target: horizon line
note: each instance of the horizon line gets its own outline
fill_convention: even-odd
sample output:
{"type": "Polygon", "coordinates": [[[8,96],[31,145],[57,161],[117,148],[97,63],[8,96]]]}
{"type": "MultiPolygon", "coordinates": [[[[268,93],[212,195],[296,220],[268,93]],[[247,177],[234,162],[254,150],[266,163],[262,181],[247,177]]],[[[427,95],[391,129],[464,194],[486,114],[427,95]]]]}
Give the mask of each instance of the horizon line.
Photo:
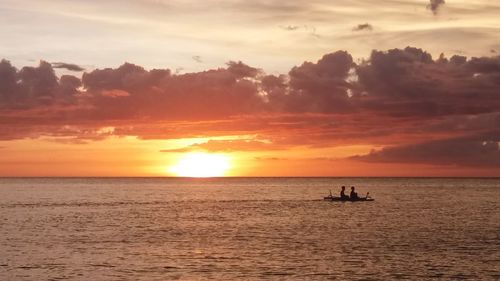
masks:
{"type": "Polygon", "coordinates": [[[42,179],[58,178],[69,179],[82,179],[86,178],[93,179],[91,178],[112,179],[122,178],[129,179],[138,179],[142,178],[157,179],[192,179],[196,180],[211,179],[227,179],[250,178],[298,178],[296,179],[305,178],[373,178],[419,178],[426,179],[424,178],[449,179],[471,179],[475,178],[488,179],[500,179],[500,176],[233,176],[211,177],[189,177],[167,176],[0,176],[0,179],[19,179],[23,178],[42,179]]]}

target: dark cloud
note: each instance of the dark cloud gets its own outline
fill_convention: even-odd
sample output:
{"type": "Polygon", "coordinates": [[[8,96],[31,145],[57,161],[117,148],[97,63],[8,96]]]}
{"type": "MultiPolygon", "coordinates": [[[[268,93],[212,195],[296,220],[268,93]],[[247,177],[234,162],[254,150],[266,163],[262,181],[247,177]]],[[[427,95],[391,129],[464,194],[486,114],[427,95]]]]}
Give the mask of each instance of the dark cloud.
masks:
{"type": "Polygon", "coordinates": [[[18,70],[14,67],[5,59],[0,62],[0,109],[20,110],[43,106],[59,104],[66,104],[74,100],[74,95],[78,92],[77,88],[80,84],[79,79],[73,76],[65,75],[58,79],[51,65],[45,61],[41,61],[38,67],[24,67],[18,70]]]}
{"type": "Polygon", "coordinates": [[[316,63],[308,62],[304,62],[301,66],[293,67],[289,73],[289,92],[285,95],[277,98],[281,99],[278,103],[282,102],[286,110],[292,112],[318,112],[322,113],[333,112],[345,112],[351,110],[351,105],[347,92],[351,85],[347,80],[350,70],[355,66],[351,55],[344,51],[337,51],[337,52],[325,55],[316,63]]]}
{"type": "Polygon", "coordinates": [[[0,109],[3,104],[4,106],[8,103],[12,102],[13,99],[16,98],[17,93],[19,90],[18,83],[18,76],[17,69],[11,65],[9,61],[5,60],[1,60],[0,63],[0,109]]]}
{"type": "Polygon", "coordinates": [[[227,63],[228,68],[227,69],[230,73],[234,74],[238,78],[250,77],[251,78],[256,76],[259,72],[259,70],[255,68],[249,66],[239,61],[237,62],[231,61],[227,63]]]}
{"type": "Polygon", "coordinates": [[[192,59],[198,63],[203,63],[203,61],[201,57],[202,56],[195,55],[197,56],[192,56],[192,59]]]}
{"type": "Polygon", "coordinates": [[[448,139],[432,141],[421,143],[400,146],[390,147],[377,151],[372,151],[369,155],[359,156],[351,158],[359,161],[376,162],[411,163],[416,163],[438,165],[466,166],[473,167],[500,166],[500,132],[495,132],[481,136],[448,139]]]}
{"type": "Polygon", "coordinates": [[[125,64],[116,69],[97,70],[83,75],[83,85],[87,90],[88,102],[95,105],[95,116],[102,118],[116,119],[137,118],[142,119],[147,118],[155,120],[200,120],[227,117],[233,115],[257,112],[262,108],[263,100],[258,96],[256,83],[251,80],[258,74],[258,70],[239,62],[229,62],[227,68],[179,75],[172,75],[169,70],[156,70],[146,71],[141,67],[131,64],[125,64]],[[111,90],[120,92],[119,98],[103,94],[111,90]]]}
{"type": "Polygon", "coordinates": [[[365,24],[358,24],[355,28],[354,26],[353,31],[363,31],[361,30],[371,31],[373,30],[373,26],[372,25],[368,23],[363,23],[365,24]]]}
{"type": "Polygon", "coordinates": [[[430,0],[430,2],[427,6],[428,9],[432,11],[435,15],[437,14],[440,7],[445,4],[445,0],[430,0]]]}
{"type": "Polygon", "coordinates": [[[74,64],[59,62],[53,62],[51,64],[53,68],[61,68],[66,69],[70,71],[77,71],[75,72],[85,71],[85,68],[82,67],[78,65],[74,64]]]}
{"type": "Polygon", "coordinates": [[[357,103],[366,110],[371,110],[396,117],[433,118],[440,116],[489,113],[498,111],[500,104],[498,93],[500,69],[499,65],[500,57],[487,57],[467,59],[460,56],[454,56],[449,60],[443,57],[437,60],[433,60],[430,54],[420,49],[407,47],[403,50],[395,49],[385,52],[373,51],[369,60],[357,66],[360,88],[355,92],[358,96],[357,103]]]}

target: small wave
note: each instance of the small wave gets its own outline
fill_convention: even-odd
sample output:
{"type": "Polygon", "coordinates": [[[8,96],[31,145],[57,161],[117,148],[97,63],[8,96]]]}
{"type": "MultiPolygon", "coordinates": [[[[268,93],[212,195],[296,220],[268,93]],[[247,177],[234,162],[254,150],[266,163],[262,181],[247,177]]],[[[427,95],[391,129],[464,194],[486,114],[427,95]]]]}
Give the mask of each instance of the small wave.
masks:
{"type": "Polygon", "coordinates": [[[26,270],[33,269],[39,269],[43,267],[40,265],[25,265],[23,266],[19,266],[16,268],[21,269],[28,269],[26,270]]]}
{"type": "Polygon", "coordinates": [[[94,267],[98,267],[113,268],[117,266],[110,264],[104,263],[102,264],[90,264],[88,265],[94,267]]]}
{"type": "Polygon", "coordinates": [[[262,275],[269,276],[290,276],[295,274],[288,272],[282,272],[270,271],[266,271],[268,272],[263,272],[262,275]]]}

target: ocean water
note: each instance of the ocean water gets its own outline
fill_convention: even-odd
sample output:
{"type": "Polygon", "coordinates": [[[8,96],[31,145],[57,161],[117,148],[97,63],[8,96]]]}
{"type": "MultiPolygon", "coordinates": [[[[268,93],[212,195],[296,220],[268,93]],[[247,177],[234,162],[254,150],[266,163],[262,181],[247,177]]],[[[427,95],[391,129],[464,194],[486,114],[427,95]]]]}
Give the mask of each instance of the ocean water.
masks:
{"type": "Polygon", "coordinates": [[[2,178],[0,182],[0,280],[500,280],[500,179],[388,178],[235,178],[203,179],[133,178],[2,178]],[[355,185],[360,195],[370,192],[375,202],[327,202],[320,199],[331,191],[338,194],[340,185],[355,185]]]}

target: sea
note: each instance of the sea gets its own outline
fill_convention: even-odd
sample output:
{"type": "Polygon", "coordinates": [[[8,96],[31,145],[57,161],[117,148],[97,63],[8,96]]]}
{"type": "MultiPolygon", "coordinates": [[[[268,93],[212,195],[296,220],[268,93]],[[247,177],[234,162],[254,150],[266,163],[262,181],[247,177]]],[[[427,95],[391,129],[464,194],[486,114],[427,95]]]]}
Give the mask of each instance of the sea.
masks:
{"type": "Polygon", "coordinates": [[[500,178],[207,178],[203,179],[177,178],[0,178],[0,280],[266,280],[500,280],[500,178]],[[369,192],[374,202],[331,202],[322,199],[331,192],[337,196],[342,185],[355,186],[360,197],[369,192]]]}

